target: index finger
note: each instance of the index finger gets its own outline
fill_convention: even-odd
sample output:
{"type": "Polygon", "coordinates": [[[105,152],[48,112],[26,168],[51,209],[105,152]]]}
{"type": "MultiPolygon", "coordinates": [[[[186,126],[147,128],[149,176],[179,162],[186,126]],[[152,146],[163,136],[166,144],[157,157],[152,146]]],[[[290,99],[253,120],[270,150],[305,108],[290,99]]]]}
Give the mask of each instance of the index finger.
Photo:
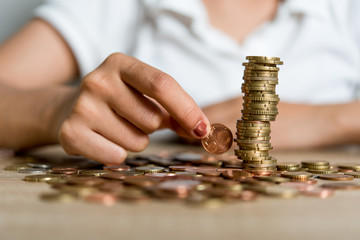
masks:
{"type": "Polygon", "coordinates": [[[210,126],[209,121],[201,109],[195,102],[176,81],[171,76],[132,57],[125,57],[124,60],[119,62],[120,74],[122,80],[132,87],[136,89],[140,92],[154,99],[161,104],[178,123],[195,138],[203,138],[207,136],[210,130],[210,126]]]}

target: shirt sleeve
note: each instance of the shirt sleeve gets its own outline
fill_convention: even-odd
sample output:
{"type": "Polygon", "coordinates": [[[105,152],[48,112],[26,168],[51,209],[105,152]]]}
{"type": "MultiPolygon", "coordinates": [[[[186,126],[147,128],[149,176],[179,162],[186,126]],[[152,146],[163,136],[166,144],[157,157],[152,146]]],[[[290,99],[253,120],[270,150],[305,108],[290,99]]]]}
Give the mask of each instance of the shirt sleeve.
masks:
{"type": "Polygon", "coordinates": [[[136,29],[139,11],[139,7],[134,0],[47,0],[35,10],[35,16],[45,20],[55,28],[65,40],[73,52],[79,67],[81,77],[92,71],[109,55],[114,52],[120,52],[127,53],[133,41],[134,34],[130,34],[137,30],[136,29]]]}

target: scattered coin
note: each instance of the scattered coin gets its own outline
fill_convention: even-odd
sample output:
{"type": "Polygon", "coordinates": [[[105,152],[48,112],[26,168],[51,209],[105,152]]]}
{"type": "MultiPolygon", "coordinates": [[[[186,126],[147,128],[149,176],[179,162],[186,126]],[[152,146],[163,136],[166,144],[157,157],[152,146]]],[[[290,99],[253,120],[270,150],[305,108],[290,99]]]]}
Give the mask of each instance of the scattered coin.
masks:
{"type": "Polygon", "coordinates": [[[126,165],[113,165],[111,166],[104,166],[103,169],[105,170],[117,172],[115,171],[125,171],[130,170],[130,166],[126,165]]]}
{"type": "Polygon", "coordinates": [[[360,171],[360,164],[358,163],[348,163],[346,164],[341,164],[337,167],[340,169],[344,169],[356,171],[360,171]]]}
{"type": "Polygon", "coordinates": [[[346,182],[338,182],[334,183],[330,183],[322,184],[321,187],[326,188],[328,188],[336,190],[355,190],[360,189],[360,185],[356,183],[346,182]]]}
{"type": "Polygon", "coordinates": [[[292,179],[307,179],[313,176],[313,174],[306,172],[285,172],[281,173],[281,176],[292,179]]]}
{"type": "Polygon", "coordinates": [[[355,178],[360,178],[360,172],[346,172],[343,174],[353,176],[355,178]]]}
{"type": "Polygon", "coordinates": [[[328,198],[334,196],[335,193],[334,190],[330,189],[322,188],[312,188],[314,189],[309,189],[302,192],[303,195],[316,197],[321,198],[328,198]]]}
{"type": "Polygon", "coordinates": [[[111,206],[115,204],[117,200],[115,195],[114,195],[110,193],[94,193],[89,195],[84,198],[85,201],[95,203],[99,203],[106,206],[111,206]]]}
{"type": "Polygon", "coordinates": [[[136,171],[142,172],[145,173],[157,173],[162,172],[166,169],[164,167],[152,166],[142,166],[140,167],[136,167],[136,171]]]}
{"type": "Polygon", "coordinates": [[[22,168],[24,169],[20,169],[19,168],[18,173],[27,174],[42,174],[46,173],[46,169],[40,168],[22,168]]]}
{"type": "Polygon", "coordinates": [[[318,178],[325,180],[342,181],[349,181],[354,179],[354,177],[349,175],[337,174],[322,174],[324,175],[319,175],[318,178]]]}
{"type": "Polygon", "coordinates": [[[78,173],[78,169],[70,167],[55,167],[51,168],[51,173],[54,174],[64,174],[69,175],[76,174],[78,173]]]}

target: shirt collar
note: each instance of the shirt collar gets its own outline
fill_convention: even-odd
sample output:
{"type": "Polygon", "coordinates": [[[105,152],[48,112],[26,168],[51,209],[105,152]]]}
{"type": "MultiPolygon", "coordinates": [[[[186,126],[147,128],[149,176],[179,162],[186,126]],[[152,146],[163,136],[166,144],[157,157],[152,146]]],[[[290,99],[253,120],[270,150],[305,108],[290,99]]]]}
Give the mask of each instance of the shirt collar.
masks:
{"type": "Polygon", "coordinates": [[[201,0],[181,0],[183,1],[175,0],[142,0],[146,8],[152,10],[158,14],[164,11],[168,11],[185,16],[190,18],[194,18],[194,16],[198,15],[199,11],[199,7],[203,7],[202,6],[201,0]]]}
{"type": "Polygon", "coordinates": [[[313,16],[321,18],[325,18],[327,14],[326,13],[328,0],[315,0],[317,1],[311,0],[286,0],[285,4],[289,7],[290,12],[293,14],[297,14],[304,15],[313,16]]]}

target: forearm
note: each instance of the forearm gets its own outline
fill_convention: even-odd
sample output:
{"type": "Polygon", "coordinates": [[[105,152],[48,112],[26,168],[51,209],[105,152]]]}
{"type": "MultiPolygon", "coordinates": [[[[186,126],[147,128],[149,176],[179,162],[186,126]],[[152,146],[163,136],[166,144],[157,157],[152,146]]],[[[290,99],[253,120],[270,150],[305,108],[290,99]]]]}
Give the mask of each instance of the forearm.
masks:
{"type": "Polygon", "coordinates": [[[280,103],[278,107],[279,109],[279,115],[276,120],[272,125],[272,144],[277,148],[300,148],[323,147],[346,144],[353,143],[360,143],[360,105],[357,101],[352,103],[325,105],[314,105],[296,104],[280,103]]]}
{"type": "MultiPolygon", "coordinates": [[[[271,142],[275,149],[286,149],[322,147],[336,145],[352,143],[360,143],[360,103],[356,102],[343,104],[322,105],[293,104],[281,102],[278,104],[279,114],[275,121],[271,123],[271,142]]],[[[241,118],[242,101],[241,96],[227,101],[204,108],[205,113],[211,122],[220,122],[228,126],[235,132],[236,130],[236,120],[241,118]]]]}
{"type": "Polygon", "coordinates": [[[76,89],[65,86],[55,86],[32,90],[25,90],[19,89],[2,84],[0,84],[0,147],[6,147],[18,149],[26,148],[49,144],[58,143],[57,132],[63,118],[68,110],[68,106],[71,102],[75,95],[76,89]]]}

